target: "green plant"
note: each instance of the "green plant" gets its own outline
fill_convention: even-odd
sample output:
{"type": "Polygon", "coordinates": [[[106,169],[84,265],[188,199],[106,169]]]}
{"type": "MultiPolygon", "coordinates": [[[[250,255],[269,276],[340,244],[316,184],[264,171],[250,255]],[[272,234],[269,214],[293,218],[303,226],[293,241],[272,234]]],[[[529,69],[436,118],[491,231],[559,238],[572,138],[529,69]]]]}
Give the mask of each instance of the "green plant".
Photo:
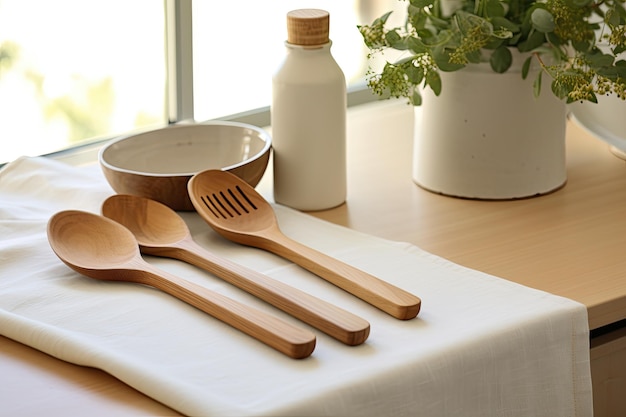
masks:
{"type": "Polygon", "coordinates": [[[401,51],[401,57],[393,62],[386,62],[382,70],[376,73],[371,67],[367,74],[369,88],[379,96],[405,97],[414,105],[421,105],[420,88],[430,87],[437,96],[443,88],[439,71],[456,71],[470,65],[488,60],[495,73],[507,72],[513,62],[510,47],[529,54],[522,67],[522,76],[526,79],[533,59],[539,63],[540,69],[533,83],[535,95],[540,93],[543,73],[551,77],[551,91],[558,97],[567,101],[597,101],[597,95],[614,94],[626,100],[626,61],[619,55],[626,51],[626,0],[399,0],[407,3],[406,23],[401,27],[387,28],[390,11],[368,25],[357,26],[372,58],[391,50],[401,51]]]}

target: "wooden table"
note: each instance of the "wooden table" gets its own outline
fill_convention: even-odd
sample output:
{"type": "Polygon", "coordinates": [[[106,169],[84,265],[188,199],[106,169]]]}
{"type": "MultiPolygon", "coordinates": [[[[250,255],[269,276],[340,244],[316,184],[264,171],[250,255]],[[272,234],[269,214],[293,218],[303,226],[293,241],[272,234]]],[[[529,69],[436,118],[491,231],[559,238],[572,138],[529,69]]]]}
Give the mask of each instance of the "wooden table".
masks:
{"type": "MultiPolygon", "coordinates": [[[[573,122],[568,123],[568,182],[564,188],[542,197],[512,201],[477,201],[446,197],[423,190],[411,181],[413,108],[399,102],[378,102],[350,109],[348,121],[348,202],[337,208],[311,214],[317,217],[370,234],[398,241],[406,241],[457,263],[526,285],[577,300],[588,307],[590,328],[595,329],[591,352],[596,416],[626,416],[626,239],[626,163],[613,155],[604,143],[594,138],[573,122]]],[[[3,411],[11,415],[82,415],[88,409],[90,415],[176,415],[173,411],[155,402],[101,371],[68,364],[0,336],[0,403],[3,411]]],[[[271,166],[258,188],[263,194],[271,195],[271,166]]]]}

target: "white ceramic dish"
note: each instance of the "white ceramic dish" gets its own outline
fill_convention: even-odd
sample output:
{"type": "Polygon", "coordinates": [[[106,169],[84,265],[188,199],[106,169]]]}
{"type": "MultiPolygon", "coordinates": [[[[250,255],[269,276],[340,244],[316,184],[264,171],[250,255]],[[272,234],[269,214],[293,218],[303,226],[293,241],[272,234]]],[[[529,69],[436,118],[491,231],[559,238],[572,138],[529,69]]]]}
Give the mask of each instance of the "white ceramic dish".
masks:
{"type": "Polygon", "coordinates": [[[106,178],[116,193],[138,195],[159,201],[176,210],[194,210],[187,192],[187,182],[194,174],[207,169],[221,169],[237,175],[254,187],[258,184],[266,169],[271,147],[271,136],[264,130],[252,125],[230,122],[210,122],[199,124],[177,125],[116,139],[104,146],[99,154],[99,161],[106,178]]]}
{"type": "Polygon", "coordinates": [[[606,142],[617,149],[622,152],[626,152],[626,102],[615,96],[599,96],[597,104],[588,102],[570,104],[569,108],[574,119],[584,128],[596,137],[606,142]]]}

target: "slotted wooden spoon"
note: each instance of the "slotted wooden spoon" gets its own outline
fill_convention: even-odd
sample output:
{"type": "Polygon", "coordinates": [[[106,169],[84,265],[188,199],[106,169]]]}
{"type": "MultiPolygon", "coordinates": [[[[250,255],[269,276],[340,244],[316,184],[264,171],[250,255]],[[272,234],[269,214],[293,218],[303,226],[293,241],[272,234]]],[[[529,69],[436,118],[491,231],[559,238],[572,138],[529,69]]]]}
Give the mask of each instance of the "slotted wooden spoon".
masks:
{"type": "Polygon", "coordinates": [[[226,258],[220,257],[203,248],[194,241],[184,220],[173,210],[161,203],[150,199],[129,195],[114,195],[105,200],[102,206],[103,215],[123,225],[134,234],[142,253],[181,260],[199,267],[213,274],[326,333],[347,345],[357,345],[363,343],[369,335],[370,326],[367,321],[345,310],[251,269],[235,263],[226,258]]]}
{"type": "Polygon", "coordinates": [[[118,223],[105,217],[81,211],[70,210],[57,213],[49,220],[47,230],[49,242],[56,255],[69,267],[82,274],[95,279],[115,281],[126,281],[155,287],[197,308],[293,358],[306,358],[313,352],[316,342],[315,335],[306,329],[302,329],[280,319],[158,269],[142,259],[135,239],[131,232],[118,223]]]}
{"type": "Polygon", "coordinates": [[[280,229],[274,212],[270,204],[250,186],[235,175],[218,170],[207,170],[193,176],[188,183],[188,189],[191,200],[196,210],[207,223],[220,234],[231,241],[268,250],[297,264],[398,319],[406,320],[414,318],[420,310],[421,299],[389,283],[306,246],[284,235],[280,229]]]}

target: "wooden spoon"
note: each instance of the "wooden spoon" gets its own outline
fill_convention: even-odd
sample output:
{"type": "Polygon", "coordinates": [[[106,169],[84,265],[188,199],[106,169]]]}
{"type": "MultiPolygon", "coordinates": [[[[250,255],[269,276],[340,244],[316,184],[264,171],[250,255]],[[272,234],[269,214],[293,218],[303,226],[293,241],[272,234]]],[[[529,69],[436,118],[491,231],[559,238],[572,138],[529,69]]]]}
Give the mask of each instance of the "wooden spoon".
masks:
{"type": "Polygon", "coordinates": [[[309,324],[348,345],[357,345],[363,343],[369,335],[370,326],[368,322],[353,314],[329,303],[260,273],[213,254],[202,247],[194,241],[184,220],[173,210],[161,203],[150,199],[129,195],[115,195],[110,197],[103,203],[102,210],[103,215],[123,225],[134,234],[142,253],[151,255],[177,259],[193,264],[213,274],[309,324]]]}
{"type": "Polygon", "coordinates": [[[297,264],[398,319],[407,320],[415,317],[420,310],[421,300],[417,297],[382,280],[297,242],[285,236],[279,228],[275,214],[270,204],[250,186],[235,175],[218,170],[207,170],[193,176],[188,183],[188,189],[191,200],[196,210],[211,227],[224,237],[235,242],[268,250],[297,264]]]}
{"type": "Polygon", "coordinates": [[[306,358],[313,352],[316,342],[315,335],[309,331],[292,325],[287,322],[163,271],[154,267],[142,259],[134,236],[126,228],[110,219],[86,212],[71,210],[57,213],[49,221],[47,229],[49,242],[53,250],[60,259],[71,268],[82,274],[95,279],[117,281],[127,281],[152,286],[180,299],[283,353],[293,358],[306,358]]]}

